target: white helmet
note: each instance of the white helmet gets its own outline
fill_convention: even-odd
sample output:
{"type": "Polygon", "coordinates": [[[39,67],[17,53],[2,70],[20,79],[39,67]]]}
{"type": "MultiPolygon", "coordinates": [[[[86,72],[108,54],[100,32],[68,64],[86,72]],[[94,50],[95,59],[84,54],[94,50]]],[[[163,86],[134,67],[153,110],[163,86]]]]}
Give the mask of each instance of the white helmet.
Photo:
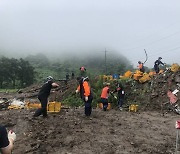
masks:
{"type": "Polygon", "coordinates": [[[88,77],[83,77],[83,83],[85,81],[89,81],[89,77],[87,76],[88,77]]]}
{"type": "Polygon", "coordinates": [[[53,79],[53,77],[52,76],[48,76],[46,79],[49,81],[52,81],[53,79]]]}

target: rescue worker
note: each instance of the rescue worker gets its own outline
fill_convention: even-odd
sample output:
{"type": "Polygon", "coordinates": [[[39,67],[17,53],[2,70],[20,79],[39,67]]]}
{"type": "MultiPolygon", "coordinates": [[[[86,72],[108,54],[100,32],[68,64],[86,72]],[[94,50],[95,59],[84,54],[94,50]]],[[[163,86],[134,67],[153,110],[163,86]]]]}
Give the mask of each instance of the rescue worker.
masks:
{"type": "Polygon", "coordinates": [[[139,71],[141,71],[143,74],[145,71],[145,69],[143,63],[140,61],[138,61],[138,65],[139,63],[138,67],[139,71]]]}
{"type": "Polygon", "coordinates": [[[81,67],[80,68],[80,76],[82,77],[86,77],[87,76],[86,72],[86,68],[83,66],[81,67]]]}
{"type": "Polygon", "coordinates": [[[1,125],[0,126],[0,152],[3,154],[11,154],[11,152],[12,154],[13,144],[16,139],[16,134],[12,131],[10,130],[8,133],[5,127],[1,125]]]}
{"type": "Polygon", "coordinates": [[[86,69],[83,65],[81,68],[80,66],[80,71],[84,71],[82,72],[86,71],[86,69]]]}
{"type": "Polygon", "coordinates": [[[71,74],[71,79],[74,79],[75,75],[73,71],[71,74]]]}
{"type": "Polygon", "coordinates": [[[160,70],[159,67],[160,64],[163,65],[166,63],[161,62],[162,57],[159,57],[158,60],[155,61],[154,65],[154,69],[157,74],[158,74],[160,70]]]}
{"type": "Polygon", "coordinates": [[[66,77],[65,84],[67,85],[69,78],[69,73],[66,73],[66,77]]]}
{"type": "Polygon", "coordinates": [[[81,99],[84,101],[85,109],[85,114],[86,116],[90,116],[92,111],[92,107],[91,105],[93,98],[90,86],[88,82],[89,82],[89,78],[87,77],[83,78],[85,77],[78,77],[77,80],[79,83],[79,85],[76,91],[76,93],[80,92],[81,99]]]}
{"type": "Polygon", "coordinates": [[[38,98],[41,103],[41,108],[37,109],[34,115],[34,117],[37,117],[41,115],[42,113],[43,117],[47,117],[47,109],[48,97],[50,94],[51,89],[59,86],[57,83],[53,82],[53,78],[52,76],[48,76],[47,79],[47,80],[43,86],[42,85],[40,92],[39,90],[38,98]]]}
{"type": "Polygon", "coordinates": [[[115,90],[114,89],[113,93],[117,92],[117,95],[118,97],[115,96],[115,97],[117,100],[117,102],[119,110],[123,111],[122,110],[123,108],[122,107],[124,100],[124,96],[125,94],[123,86],[119,83],[117,83],[116,86],[117,86],[115,90]]]}
{"type": "Polygon", "coordinates": [[[103,110],[106,111],[108,106],[108,101],[110,90],[109,89],[110,83],[104,83],[105,87],[102,89],[101,96],[101,101],[103,105],[103,110]]]}
{"type": "Polygon", "coordinates": [[[69,80],[69,73],[66,73],[66,80],[69,80]]]}

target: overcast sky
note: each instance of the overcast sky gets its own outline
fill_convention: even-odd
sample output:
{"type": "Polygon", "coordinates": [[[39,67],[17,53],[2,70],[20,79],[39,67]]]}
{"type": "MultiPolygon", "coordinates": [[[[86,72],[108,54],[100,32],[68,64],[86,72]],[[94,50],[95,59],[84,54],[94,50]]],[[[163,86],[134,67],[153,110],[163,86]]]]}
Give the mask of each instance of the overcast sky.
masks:
{"type": "Polygon", "coordinates": [[[107,50],[107,55],[114,51],[121,53],[125,56],[136,66],[138,60],[145,61],[145,56],[144,49],[146,49],[149,58],[146,64],[147,66],[152,67],[155,60],[160,56],[163,58],[162,61],[171,64],[175,62],[180,63],[180,0],[0,0],[0,53],[3,54],[14,53],[14,56],[19,55],[19,51],[22,56],[29,54],[35,54],[41,52],[49,52],[52,54],[61,53],[70,52],[73,54],[84,51],[97,53],[102,51],[107,50]]]}

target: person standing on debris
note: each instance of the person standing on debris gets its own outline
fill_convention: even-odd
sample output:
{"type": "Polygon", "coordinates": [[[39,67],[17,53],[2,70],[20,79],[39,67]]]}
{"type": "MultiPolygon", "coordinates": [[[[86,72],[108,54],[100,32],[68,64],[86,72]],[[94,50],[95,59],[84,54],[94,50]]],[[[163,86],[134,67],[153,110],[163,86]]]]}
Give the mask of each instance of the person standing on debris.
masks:
{"type": "Polygon", "coordinates": [[[79,83],[79,85],[76,91],[76,93],[80,92],[81,99],[84,101],[85,109],[85,114],[86,116],[90,116],[92,111],[91,103],[92,103],[93,98],[90,86],[88,82],[89,82],[89,78],[87,77],[83,78],[85,77],[78,77],[77,80],[79,83]]]}
{"type": "Polygon", "coordinates": [[[80,76],[82,77],[86,77],[87,73],[86,75],[86,69],[83,65],[81,68],[80,66],[80,76]]]}
{"type": "Polygon", "coordinates": [[[8,133],[6,129],[4,126],[0,125],[0,152],[3,154],[10,154],[12,153],[13,145],[13,144],[16,139],[16,134],[10,130],[8,133]]]}
{"type": "Polygon", "coordinates": [[[122,110],[122,106],[124,101],[124,96],[125,94],[123,86],[119,83],[116,84],[117,87],[116,88],[113,92],[113,93],[117,92],[117,95],[118,97],[115,96],[115,97],[117,100],[118,106],[120,110],[122,110]]]}
{"type": "Polygon", "coordinates": [[[109,89],[110,83],[104,83],[105,87],[102,89],[101,96],[101,101],[103,105],[103,110],[106,111],[108,106],[108,102],[109,94],[110,90],[109,89]]]}
{"type": "Polygon", "coordinates": [[[84,71],[82,72],[86,71],[86,69],[83,65],[81,68],[80,66],[80,71],[84,71]]]}
{"type": "Polygon", "coordinates": [[[69,78],[69,73],[66,73],[66,79],[65,84],[67,85],[69,78]]]}
{"type": "Polygon", "coordinates": [[[160,64],[163,65],[165,64],[162,62],[161,61],[162,57],[159,57],[158,60],[155,61],[154,65],[154,69],[157,74],[158,74],[160,70],[159,67],[160,64]]]}
{"type": "Polygon", "coordinates": [[[71,79],[74,79],[75,76],[74,72],[72,72],[71,77],[71,79]]]}
{"type": "Polygon", "coordinates": [[[42,86],[40,91],[38,95],[38,98],[41,103],[41,108],[37,109],[34,115],[34,117],[37,117],[41,115],[42,113],[43,117],[47,117],[47,109],[48,97],[50,94],[51,89],[54,87],[54,88],[59,86],[57,83],[53,82],[53,78],[52,76],[48,76],[47,79],[47,80],[43,86],[42,86]]]}
{"type": "Polygon", "coordinates": [[[145,69],[143,63],[140,61],[138,61],[139,66],[138,64],[139,72],[140,70],[143,74],[145,71],[145,69]]]}

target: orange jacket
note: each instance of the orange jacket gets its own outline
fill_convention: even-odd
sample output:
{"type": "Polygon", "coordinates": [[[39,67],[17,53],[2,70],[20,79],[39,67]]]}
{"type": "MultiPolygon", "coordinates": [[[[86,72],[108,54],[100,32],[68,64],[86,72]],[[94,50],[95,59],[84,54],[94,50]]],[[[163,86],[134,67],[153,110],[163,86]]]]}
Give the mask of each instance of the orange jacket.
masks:
{"type": "Polygon", "coordinates": [[[108,99],[109,95],[109,87],[107,86],[102,89],[101,98],[108,99]]]}
{"type": "MultiPolygon", "coordinates": [[[[83,84],[84,92],[84,96],[90,96],[90,87],[87,81],[84,81],[83,84]]],[[[79,92],[80,90],[80,84],[77,89],[79,92]]]]}

